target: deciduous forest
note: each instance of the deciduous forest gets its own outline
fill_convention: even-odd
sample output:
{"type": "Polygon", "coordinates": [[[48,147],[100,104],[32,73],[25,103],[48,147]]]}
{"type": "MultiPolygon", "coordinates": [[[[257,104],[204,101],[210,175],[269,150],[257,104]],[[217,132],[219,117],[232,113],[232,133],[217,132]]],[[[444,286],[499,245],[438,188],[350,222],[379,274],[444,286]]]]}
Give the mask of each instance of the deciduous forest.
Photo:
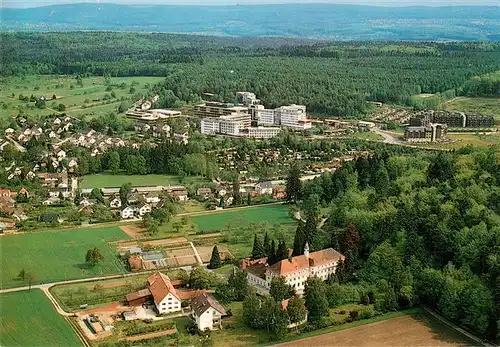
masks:
{"type": "MultiPolygon", "coordinates": [[[[495,148],[481,149],[466,147],[454,153],[403,155],[379,151],[373,157],[362,157],[332,174],[326,174],[302,185],[287,184],[288,191],[301,198],[308,220],[297,228],[293,251],[300,255],[307,240],[314,250],[330,246],[341,251],[347,258],[327,285],[328,298],[334,306],[354,292],[355,298],[373,303],[378,311],[391,311],[422,303],[437,309],[446,316],[482,336],[494,341],[500,337],[500,200],[500,171],[498,153],[495,148]],[[320,206],[330,206],[327,221],[322,230],[317,229],[320,206]]],[[[292,169],[288,182],[297,182],[292,169]]]]}

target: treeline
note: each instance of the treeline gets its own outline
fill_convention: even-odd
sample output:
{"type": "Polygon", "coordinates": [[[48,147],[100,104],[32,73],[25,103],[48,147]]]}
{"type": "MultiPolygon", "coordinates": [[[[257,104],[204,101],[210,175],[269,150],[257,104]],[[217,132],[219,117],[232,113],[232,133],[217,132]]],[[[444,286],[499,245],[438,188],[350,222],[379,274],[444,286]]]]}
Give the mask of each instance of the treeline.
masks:
{"type": "MultiPolygon", "coordinates": [[[[338,283],[337,291],[347,285],[356,285],[361,292],[382,304],[385,310],[395,310],[421,303],[436,308],[444,315],[491,341],[500,340],[500,237],[500,162],[497,155],[499,148],[475,149],[467,147],[451,154],[390,155],[382,150],[372,157],[359,159],[330,174],[326,174],[308,183],[287,184],[288,194],[297,197],[302,210],[306,212],[306,221],[297,228],[293,252],[301,254],[305,241],[315,250],[332,246],[346,256],[345,262],[340,265],[336,275],[330,283],[338,283]],[[328,220],[322,228],[318,228],[321,205],[329,205],[331,212],[327,214],[328,220]]],[[[295,182],[293,169],[288,181],[295,182]]]]}
{"type": "MultiPolygon", "coordinates": [[[[305,104],[312,113],[337,116],[359,116],[368,112],[367,100],[411,105],[411,95],[422,93],[442,93],[453,90],[460,95],[463,84],[475,77],[496,71],[500,63],[500,45],[480,43],[332,43],[297,42],[281,39],[249,39],[247,43],[243,39],[187,36],[182,35],[94,32],[90,33],[4,33],[0,35],[4,49],[3,62],[0,68],[1,75],[46,74],[65,74],[127,76],[149,75],[165,76],[166,80],[155,88],[155,92],[169,96],[162,99],[162,107],[176,106],[181,101],[190,103],[199,101],[199,97],[207,92],[214,93],[219,100],[232,101],[236,90],[247,90],[255,92],[268,108],[293,103],[305,104]]],[[[467,95],[491,95],[496,86],[482,79],[480,83],[470,83],[462,91],[467,95]]]]}

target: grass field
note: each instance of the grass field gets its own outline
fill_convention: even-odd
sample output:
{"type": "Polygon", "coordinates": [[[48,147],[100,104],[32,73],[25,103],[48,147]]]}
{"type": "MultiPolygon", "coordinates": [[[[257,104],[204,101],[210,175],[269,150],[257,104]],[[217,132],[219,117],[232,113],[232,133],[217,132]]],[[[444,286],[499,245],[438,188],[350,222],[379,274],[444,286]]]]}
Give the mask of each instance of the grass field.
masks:
{"type": "Polygon", "coordinates": [[[418,146],[438,148],[457,149],[470,145],[478,147],[487,147],[500,144],[500,133],[495,132],[489,133],[454,133],[448,132],[448,138],[453,142],[435,143],[415,144],[418,146]]]}
{"type": "Polygon", "coordinates": [[[21,268],[34,275],[36,283],[45,282],[50,282],[122,273],[125,271],[122,265],[118,260],[113,247],[109,246],[107,241],[127,239],[129,238],[119,227],[111,227],[107,228],[99,228],[77,229],[69,231],[61,231],[5,236],[0,238],[1,272],[1,287],[6,288],[26,285],[25,283],[17,278],[21,268]],[[84,260],[88,248],[98,247],[104,257],[104,261],[93,267],[88,267],[84,260]]]}
{"type": "Polygon", "coordinates": [[[239,228],[248,226],[251,223],[260,223],[265,221],[271,224],[277,224],[281,225],[286,224],[295,224],[294,220],[290,216],[289,207],[285,205],[279,205],[261,206],[252,208],[235,210],[234,211],[228,210],[217,213],[213,213],[191,217],[191,219],[199,231],[215,231],[235,227],[239,228]]]}
{"type": "Polygon", "coordinates": [[[5,346],[45,346],[49,347],[56,346],[82,346],[82,344],[64,318],[58,314],[50,301],[41,290],[35,289],[30,291],[24,291],[0,294],[0,306],[1,310],[0,319],[0,345],[5,346]]]}
{"type": "Polygon", "coordinates": [[[110,78],[111,90],[106,91],[106,85],[103,77],[96,77],[82,78],[83,86],[79,86],[74,76],[33,75],[20,77],[10,77],[0,79],[0,101],[6,106],[0,107],[0,116],[6,116],[17,115],[21,109],[25,114],[38,115],[54,113],[52,102],[56,105],[64,104],[66,108],[65,112],[73,116],[81,115],[89,118],[115,111],[122,100],[127,100],[131,97],[130,88],[134,82],[134,93],[147,91],[146,84],[152,85],[162,80],[162,77],[118,77],[110,78]],[[51,99],[46,102],[46,109],[37,109],[32,102],[27,103],[19,100],[19,93],[29,97],[33,94],[35,97],[45,95],[51,99]],[[115,98],[109,97],[112,91],[116,94],[115,98]],[[103,100],[108,93],[109,100],[103,100]],[[52,95],[56,95],[56,100],[52,100],[52,95]],[[69,88],[73,84],[73,89],[69,88]]]}
{"type": "Polygon", "coordinates": [[[196,181],[203,181],[203,179],[199,177],[192,177],[188,176],[183,178],[179,176],[169,175],[122,175],[100,174],[84,176],[82,183],[82,188],[94,188],[115,187],[119,187],[122,185],[130,182],[134,186],[164,185],[166,186],[171,185],[183,185],[195,182],[196,181]]]}
{"type": "Polygon", "coordinates": [[[445,102],[443,104],[444,109],[450,111],[458,111],[475,113],[488,114],[494,115],[497,120],[500,120],[500,98],[479,98],[459,97],[456,98],[445,102]]]}
{"type": "MultiPolygon", "coordinates": [[[[316,346],[332,345],[333,340],[335,345],[340,346],[354,346],[352,347],[364,346],[368,347],[373,346],[467,346],[476,345],[475,341],[471,341],[466,337],[443,324],[433,317],[419,310],[415,313],[369,324],[365,324],[358,326],[352,323],[325,329],[325,330],[314,331],[309,335],[316,335],[277,345],[283,347],[316,346]],[[353,328],[347,329],[342,329],[344,326],[353,328]]],[[[353,322],[361,324],[366,321],[353,322]]]]}

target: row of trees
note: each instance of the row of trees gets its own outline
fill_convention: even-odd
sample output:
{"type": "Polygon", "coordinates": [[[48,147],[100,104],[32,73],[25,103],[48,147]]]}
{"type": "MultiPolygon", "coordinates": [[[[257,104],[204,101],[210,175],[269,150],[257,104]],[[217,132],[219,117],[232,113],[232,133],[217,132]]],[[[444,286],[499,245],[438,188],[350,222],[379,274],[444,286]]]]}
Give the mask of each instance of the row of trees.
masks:
{"type": "Polygon", "coordinates": [[[257,235],[258,234],[254,234],[254,239],[251,256],[252,259],[257,259],[266,257],[269,265],[271,265],[280,261],[288,258],[288,251],[284,240],[279,240],[277,246],[275,240],[270,238],[267,231],[264,236],[262,243],[257,235]]]}

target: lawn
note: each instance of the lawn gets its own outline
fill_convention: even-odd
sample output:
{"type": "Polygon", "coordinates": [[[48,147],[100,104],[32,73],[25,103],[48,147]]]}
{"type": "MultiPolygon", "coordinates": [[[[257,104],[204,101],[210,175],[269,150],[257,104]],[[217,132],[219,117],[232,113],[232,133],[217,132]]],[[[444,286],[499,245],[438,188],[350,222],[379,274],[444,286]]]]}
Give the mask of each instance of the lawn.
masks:
{"type": "Polygon", "coordinates": [[[190,218],[196,226],[197,230],[202,232],[209,231],[221,231],[225,229],[248,227],[252,223],[259,223],[266,222],[272,225],[296,224],[290,215],[290,208],[286,205],[280,204],[278,205],[261,206],[242,209],[221,211],[221,212],[199,215],[190,218]]]}
{"type": "Polygon", "coordinates": [[[82,346],[82,344],[64,318],[58,314],[50,301],[41,290],[36,289],[29,291],[24,291],[0,294],[0,305],[1,309],[0,322],[0,345],[5,346],[82,346]]]}
{"type": "Polygon", "coordinates": [[[487,147],[500,144],[500,133],[495,132],[487,133],[456,133],[448,132],[448,138],[453,141],[449,142],[439,143],[430,143],[416,144],[414,145],[425,147],[441,148],[452,149],[458,149],[470,145],[478,147],[487,147]]]}
{"type": "Polygon", "coordinates": [[[89,118],[114,111],[115,112],[122,98],[127,101],[131,98],[130,88],[134,82],[134,93],[145,92],[147,88],[147,84],[152,85],[162,80],[162,77],[116,77],[110,78],[110,90],[108,90],[103,77],[94,77],[82,78],[83,86],[77,85],[75,76],[32,75],[19,77],[9,77],[0,79],[1,88],[0,93],[0,99],[6,106],[0,108],[0,116],[14,115],[18,113],[20,107],[27,115],[48,114],[56,112],[52,108],[62,103],[66,106],[66,112],[71,115],[76,116],[80,115],[89,118]],[[35,108],[33,102],[27,103],[19,100],[19,94],[39,96],[45,95],[51,99],[46,102],[46,109],[35,108]],[[111,92],[115,93],[115,98],[110,97],[111,92]],[[54,94],[56,99],[52,100],[54,94]],[[120,86],[124,82],[124,87],[120,86]],[[110,100],[105,100],[105,96],[110,100]]]}
{"type": "Polygon", "coordinates": [[[119,187],[124,184],[130,183],[134,186],[153,186],[162,185],[166,186],[171,185],[183,185],[191,183],[195,181],[200,181],[203,179],[196,177],[184,177],[172,175],[122,175],[100,174],[84,176],[81,187],[84,188],[102,188],[119,187]]]}
{"type": "Polygon", "coordinates": [[[448,101],[443,102],[444,109],[450,111],[456,111],[476,113],[495,115],[496,120],[500,120],[500,99],[496,98],[476,98],[462,97],[458,97],[448,101]]]}
{"type": "Polygon", "coordinates": [[[21,268],[34,275],[36,283],[45,282],[51,282],[74,279],[123,273],[125,269],[118,259],[114,248],[107,243],[107,241],[130,239],[119,227],[109,227],[107,228],[98,228],[78,229],[67,231],[58,231],[4,236],[0,238],[1,274],[1,287],[6,288],[26,285],[23,281],[17,278],[21,268]],[[88,248],[98,247],[104,257],[103,261],[94,267],[88,267],[84,260],[88,248]]]}

